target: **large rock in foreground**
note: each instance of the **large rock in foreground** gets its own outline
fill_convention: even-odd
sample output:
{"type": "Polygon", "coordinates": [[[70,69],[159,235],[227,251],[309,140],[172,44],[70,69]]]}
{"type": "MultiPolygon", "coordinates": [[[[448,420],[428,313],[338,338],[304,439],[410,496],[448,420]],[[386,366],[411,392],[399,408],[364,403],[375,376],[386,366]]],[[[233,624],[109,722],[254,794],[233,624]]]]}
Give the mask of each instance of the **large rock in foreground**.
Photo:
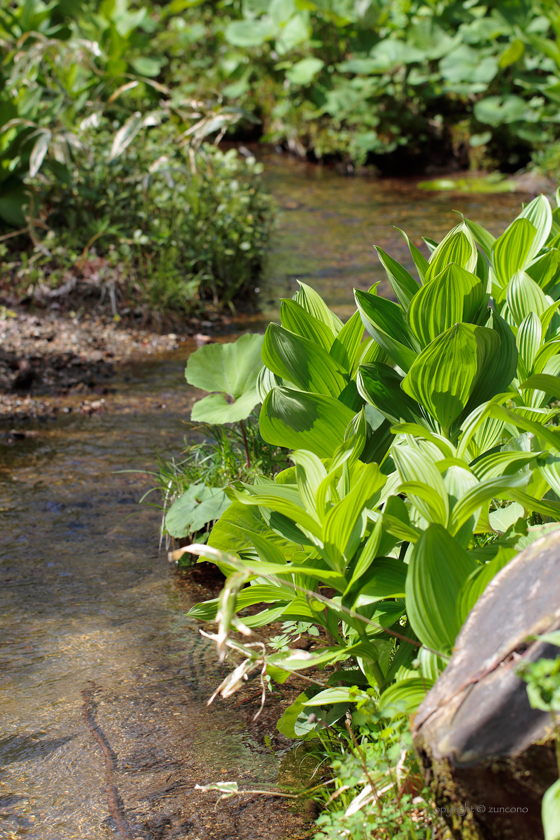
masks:
{"type": "Polygon", "coordinates": [[[460,634],[450,663],[419,709],[413,724],[414,741],[438,807],[458,840],[537,840],[542,837],[541,802],[544,792],[558,777],[549,714],[529,706],[525,683],[516,676],[516,668],[521,660],[533,661],[560,656],[559,647],[541,642],[526,643],[527,636],[560,628],[560,530],[555,530],[523,551],[496,576],[470,614],[460,634]]]}

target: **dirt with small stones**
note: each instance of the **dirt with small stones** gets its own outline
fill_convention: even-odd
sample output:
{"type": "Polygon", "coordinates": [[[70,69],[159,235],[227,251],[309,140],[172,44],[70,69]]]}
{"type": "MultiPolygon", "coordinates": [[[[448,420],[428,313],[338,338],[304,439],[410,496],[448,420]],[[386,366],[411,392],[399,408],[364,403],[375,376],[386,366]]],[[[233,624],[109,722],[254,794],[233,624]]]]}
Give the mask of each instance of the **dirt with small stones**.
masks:
{"type": "Polygon", "coordinates": [[[0,423],[56,417],[70,406],[86,415],[105,410],[104,396],[110,391],[110,380],[123,362],[177,349],[181,341],[194,334],[198,345],[211,340],[207,333],[213,326],[212,322],[188,322],[181,331],[164,334],[119,324],[109,317],[88,315],[64,314],[57,311],[43,310],[33,313],[21,307],[15,309],[0,309],[0,423]]]}

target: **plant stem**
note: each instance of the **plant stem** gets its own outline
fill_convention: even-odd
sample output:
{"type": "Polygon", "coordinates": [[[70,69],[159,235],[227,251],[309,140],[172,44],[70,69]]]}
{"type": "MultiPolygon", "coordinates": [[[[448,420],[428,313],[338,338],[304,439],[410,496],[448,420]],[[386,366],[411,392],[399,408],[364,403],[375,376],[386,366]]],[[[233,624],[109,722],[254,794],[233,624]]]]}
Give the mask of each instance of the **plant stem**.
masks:
{"type": "Polygon", "coordinates": [[[240,420],[239,423],[241,430],[243,438],[246,456],[246,464],[247,468],[251,468],[251,462],[250,457],[247,437],[245,428],[244,424],[242,420],[240,420]]]}
{"type": "Polygon", "coordinates": [[[348,712],[347,713],[345,721],[345,725],[354,745],[357,755],[359,761],[366,777],[375,796],[378,809],[381,817],[383,815],[383,806],[377,792],[377,788],[369,773],[367,765],[361,749],[351,725],[348,712]]]}
{"type": "Polygon", "coordinates": [[[555,741],[555,746],[557,765],[559,777],[560,779],[560,729],[555,711],[550,708],[550,713],[552,720],[553,726],[553,730],[555,741]]]}

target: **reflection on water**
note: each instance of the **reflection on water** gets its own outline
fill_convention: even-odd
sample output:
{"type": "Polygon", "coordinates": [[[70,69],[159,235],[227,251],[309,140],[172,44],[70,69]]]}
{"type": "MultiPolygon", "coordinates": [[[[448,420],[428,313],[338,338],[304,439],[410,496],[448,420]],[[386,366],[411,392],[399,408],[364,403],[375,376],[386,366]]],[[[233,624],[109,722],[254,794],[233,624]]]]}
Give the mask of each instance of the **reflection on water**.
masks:
{"type": "Polygon", "coordinates": [[[282,214],[275,234],[267,272],[267,286],[262,291],[264,309],[275,309],[276,297],[291,297],[296,290],[298,279],[313,286],[340,315],[346,317],[354,311],[352,291],[354,287],[366,289],[380,280],[383,293],[390,291],[385,274],[374,250],[376,244],[415,274],[415,269],[404,239],[396,228],[404,230],[416,244],[428,253],[422,242],[423,235],[439,241],[460,220],[457,211],[487,227],[495,235],[503,231],[521,209],[522,196],[510,194],[491,195],[428,193],[417,188],[414,180],[339,177],[333,170],[285,157],[274,156],[266,160],[266,180],[280,207],[282,214]]]}
{"type": "MultiPolygon", "coordinates": [[[[104,840],[116,836],[105,797],[102,756],[82,722],[81,691],[96,682],[97,719],[117,757],[118,785],[133,835],[143,840],[266,839],[296,838],[299,822],[276,800],[248,804],[233,800],[214,810],[215,795],[195,793],[193,784],[236,779],[251,784],[275,781],[279,760],[248,737],[233,710],[223,703],[208,709],[204,702],[226,672],[217,663],[211,646],[184,615],[191,603],[209,592],[175,587],[163,557],[157,553],[158,512],[136,504],[150,482],[144,474],[132,470],[153,468],[154,451],[178,453],[193,393],[184,385],[184,359],[192,347],[185,346],[177,353],[124,368],[104,414],[87,418],[74,416],[37,428],[38,435],[11,446],[0,444],[0,513],[3,528],[0,555],[1,710],[0,753],[0,838],[36,840],[104,840]]],[[[407,183],[342,179],[328,171],[282,159],[268,161],[268,182],[284,209],[271,256],[265,303],[277,294],[292,295],[296,276],[315,286],[342,315],[351,307],[351,286],[366,287],[383,277],[371,250],[374,241],[408,265],[407,251],[392,226],[404,227],[417,241],[422,233],[438,238],[454,223],[453,206],[498,231],[513,217],[520,199],[509,195],[479,197],[426,195],[407,183]]]]}

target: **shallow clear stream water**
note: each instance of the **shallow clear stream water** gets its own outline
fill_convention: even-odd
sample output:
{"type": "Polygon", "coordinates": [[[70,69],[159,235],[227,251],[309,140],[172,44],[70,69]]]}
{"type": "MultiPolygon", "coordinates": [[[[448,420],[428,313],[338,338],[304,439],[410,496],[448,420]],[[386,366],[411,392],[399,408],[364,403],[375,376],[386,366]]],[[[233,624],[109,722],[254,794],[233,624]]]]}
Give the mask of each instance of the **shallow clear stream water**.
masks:
{"type": "MultiPolygon", "coordinates": [[[[83,689],[93,690],[93,713],[114,754],[116,779],[131,837],[145,840],[263,838],[299,838],[302,822],[275,799],[226,802],[214,810],[215,796],[194,791],[194,784],[236,779],[250,785],[276,782],[279,758],[250,739],[234,709],[223,704],[208,709],[204,703],[224,674],[210,647],[185,614],[191,603],[208,595],[201,585],[178,586],[158,548],[159,513],[136,502],[151,483],[144,473],[125,471],[154,469],[154,451],[178,454],[183,438],[182,422],[195,395],[186,386],[182,370],[190,348],[184,345],[176,354],[127,366],[117,379],[105,413],[87,418],[75,415],[37,427],[37,435],[10,446],[0,444],[0,514],[3,528],[0,555],[0,839],[5,840],[105,840],[124,836],[108,812],[102,752],[83,722],[83,689]]],[[[261,289],[264,317],[275,310],[275,298],[293,294],[297,277],[313,285],[342,316],[352,311],[352,286],[367,287],[383,277],[371,247],[375,242],[408,265],[407,250],[393,225],[405,228],[418,244],[421,233],[437,238],[456,222],[452,207],[499,231],[515,216],[521,197],[512,195],[443,197],[419,192],[411,182],[345,179],[329,171],[280,157],[267,160],[267,181],[283,210],[274,239],[266,282],[261,289]]]]}

